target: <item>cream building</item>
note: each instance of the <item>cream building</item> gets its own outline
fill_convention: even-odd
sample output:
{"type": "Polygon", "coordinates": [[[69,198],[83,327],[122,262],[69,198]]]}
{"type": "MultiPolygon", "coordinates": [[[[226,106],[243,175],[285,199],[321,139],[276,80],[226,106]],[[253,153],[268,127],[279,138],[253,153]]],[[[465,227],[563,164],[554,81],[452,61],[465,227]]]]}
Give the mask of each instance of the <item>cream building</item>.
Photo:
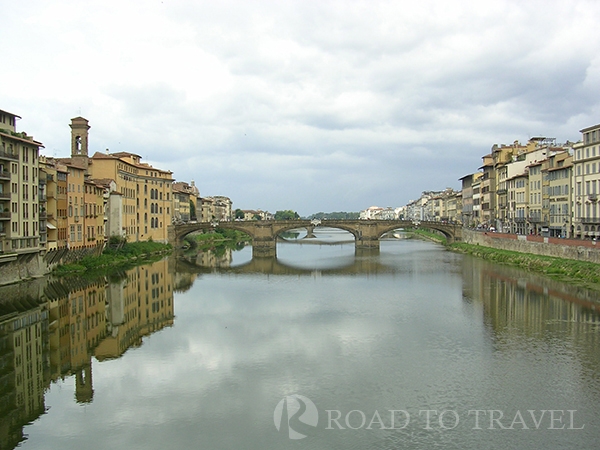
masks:
{"type": "Polygon", "coordinates": [[[573,188],[574,192],[573,213],[573,233],[574,237],[587,239],[600,237],[600,207],[597,203],[600,189],[600,124],[580,130],[582,137],[582,142],[574,146],[573,167],[573,188]]]}
{"type": "Polygon", "coordinates": [[[570,237],[571,223],[571,191],[572,157],[568,151],[563,151],[550,156],[547,161],[546,175],[548,182],[547,197],[548,195],[548,232],[550,237],[570,237]]]}
{"type": "MultiPolygon", "coordinates": [[[[9,259],[11,254],[40,252],[40,199],[38,195],[39,189],[39,149],[44,146],[25,133],[16,131],[16,120],[21,118],[15,114],[0,110],[0,255],[5,254],[9,259]]],[[[42,222],[45,229],[45,217],[42,222]]]]}

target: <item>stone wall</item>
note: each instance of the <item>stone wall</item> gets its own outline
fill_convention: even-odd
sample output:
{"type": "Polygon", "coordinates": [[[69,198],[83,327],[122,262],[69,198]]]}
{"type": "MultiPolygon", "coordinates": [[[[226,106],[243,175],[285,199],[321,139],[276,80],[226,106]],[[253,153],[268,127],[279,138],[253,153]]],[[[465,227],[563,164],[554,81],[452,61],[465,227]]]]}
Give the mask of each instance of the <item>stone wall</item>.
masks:
{"type": "Polygon", "coordinates": [[[59,264],[73,263],[89,255],[98,255],[102,253],[103,248],[103,244],[93,247],[86,247],[74,249],[67,249],[51,250],[44,253],[34,253],[18,255],[14,260],[0,260],[0,286],[38,278],[48,274],[59,264]]]}
{"type": "Polygon", "coordinates": [[[569,259],[592,262],[600,264],[600,242],[589,240],[580,240],[570,239],[550,238],[532,235],[526,236],[519,235],[498,233],[475,231],[463,229],[462,236],[463,242],[470,244],[483,246],[512,251],[569,259]]]}

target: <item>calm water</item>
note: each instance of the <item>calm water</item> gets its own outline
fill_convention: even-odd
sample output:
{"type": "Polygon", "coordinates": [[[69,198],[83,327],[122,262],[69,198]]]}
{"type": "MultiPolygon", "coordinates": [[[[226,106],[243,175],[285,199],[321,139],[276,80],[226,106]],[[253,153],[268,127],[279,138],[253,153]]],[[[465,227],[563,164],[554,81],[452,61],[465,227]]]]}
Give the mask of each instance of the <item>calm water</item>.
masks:
{"type": "Polygon", "coordinates": [[[594,449],[600,441],[600,317],[594,305],[597,294],[563,285],[526,273],[448,252],[436,244],[408,239],[383,241],[379,254],[356,254],[348,234],[321,229],[317,239],[278,244],[278,260],[252,260],[250,247],[233,253],[190,255],[177,260],[171,258],[97,282],[42,282],[0,293],[5,298],[20,299],[2,304],[0,448],[45,449],[196,449],[270,449],[293,448],[322,449],[499,449],[594,449]]]}

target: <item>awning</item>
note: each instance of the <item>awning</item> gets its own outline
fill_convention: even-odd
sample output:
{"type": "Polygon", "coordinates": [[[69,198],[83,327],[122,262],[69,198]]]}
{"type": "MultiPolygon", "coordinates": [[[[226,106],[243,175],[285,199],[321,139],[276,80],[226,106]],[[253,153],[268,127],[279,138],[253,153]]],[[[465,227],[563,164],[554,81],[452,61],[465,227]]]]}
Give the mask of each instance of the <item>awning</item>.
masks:
{"type": "Polygon", "coordinates": [[[48,222],[46,223],[47,229],[53,230],[56,230],[57,228],[52,224],[48,222]]]}

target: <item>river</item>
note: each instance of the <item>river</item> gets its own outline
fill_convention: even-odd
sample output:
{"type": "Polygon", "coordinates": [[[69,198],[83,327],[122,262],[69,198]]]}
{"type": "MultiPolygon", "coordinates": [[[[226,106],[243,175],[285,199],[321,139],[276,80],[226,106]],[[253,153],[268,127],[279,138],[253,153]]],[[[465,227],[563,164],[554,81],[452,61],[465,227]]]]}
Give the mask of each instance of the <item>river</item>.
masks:
{"type": "Polygon", "coordinates": [[[251,248],[174,256],[100,280],[42,280],[0,289],[0,363],[0,449],[66,449],[286,449],[452,449],[593,449],[600,443],[600,320],[598,293],[555,282],[533,274],[446,251],[441,245],[414,239],[383,240],[380,252],[356,253],[349,233],[317,228],[317,238],[278,243],[278,259],[251,259],[251,248]]]}

